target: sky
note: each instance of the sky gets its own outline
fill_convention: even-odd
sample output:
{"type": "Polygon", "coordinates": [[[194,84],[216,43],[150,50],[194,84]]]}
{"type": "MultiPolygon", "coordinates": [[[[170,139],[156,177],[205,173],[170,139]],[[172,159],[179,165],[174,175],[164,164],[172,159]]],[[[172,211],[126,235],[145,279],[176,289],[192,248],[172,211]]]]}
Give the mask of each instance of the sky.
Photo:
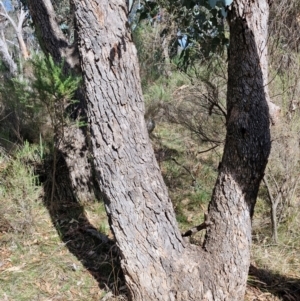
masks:
{"type": "Polygon", "coordinates": [[[4,0],[2,1],[7,11],[11,11],[12,9],[11,1],[9,0],[4,0]]]}

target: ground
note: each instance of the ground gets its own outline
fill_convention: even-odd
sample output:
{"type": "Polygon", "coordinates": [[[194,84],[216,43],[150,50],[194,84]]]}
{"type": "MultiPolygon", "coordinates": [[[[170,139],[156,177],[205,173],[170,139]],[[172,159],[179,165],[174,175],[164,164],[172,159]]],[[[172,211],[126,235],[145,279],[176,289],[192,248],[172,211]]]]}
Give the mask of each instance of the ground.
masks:
{"type": "MultiPolygon", "coordinates": [[[[2,186],[0,190],[0,300],[10,301],[37,300],[41,301],[68,300],[72,301],[95,300],[126,300],[126,289],[118,261],[119,253],[108,225],[103,202],[97,201],[81,204],[75,201],[61,201],[50,204],[45,201],[46,197],[42,186],[31,169],[24,164],[24,156],[29,157],[23,153],[15,158],[1,158],[0,167],[0,179],[2,186]]],[[[300,289],[299,240],[297,232],[291,225],[284,231],[279,243],[275,245],[271,243],[266,232],[254,228],[252,258],[247,287],[246,300],[291,301],[300,300],[300,289]]],[[[186,194],[182,201],[176,200],[179,224],[183,231],[190,225],[200,220],[205,205],[197,189],[194,193],[186,194]],[[198,212],[193,217],[190,213],[198,208],[198,212]]],[[[162,160],[160,164],[169,181],[179,181],[176,177],[184,178],[181,158],[173,149],[173,155],[177,154],[177,161],[172,167],[162,160]],[[165,171],[170,167],[172,173],[165,171]]],[[[262,229],[262,217],[263,205],[259,201],[257,214],[254,221],[262,229]]],[[[204,233],[199,233],[191,239],[195,243],[201,243],[204,233]]],[[[160,144],[160,148],[166,151],[167,146],[160,144]]],[[[186,170],[186,178],[190,181],[190,176],[186,170]]],[[[176,199],[176,191],[170,192],[176,199]]],[[[164,132],[155,134],[162,136],[164,132]]],[[[186,168],[189,162],[184,162],[186,168]]],[[[293,221],[298,224],[298,218],[293,221]]],[[[202,170],[207,174],[203,166],[202,170]]]]}

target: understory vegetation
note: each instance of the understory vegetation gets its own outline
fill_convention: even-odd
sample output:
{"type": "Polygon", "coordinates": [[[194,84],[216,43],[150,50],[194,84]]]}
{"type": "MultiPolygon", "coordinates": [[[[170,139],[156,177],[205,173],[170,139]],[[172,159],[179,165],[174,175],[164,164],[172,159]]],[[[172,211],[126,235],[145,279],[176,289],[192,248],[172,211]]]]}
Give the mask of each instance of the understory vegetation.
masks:
{"type": "MultiPolygon", "coordinates": [[[[12,79],[7,76],[5,67],[1,64],[0,116],[0,300],[126,300],[126,289],[118,260],[119,254],[110,230],[103,203],[101,199],[92,202],[59,200],[54,202],[49,191],[59,158],[55,153],[54,140],[63,139],[63,127],[74,122],[68,117],[73,113],[73,94],[81,79],[63,75],[63,66],[55,66],[51,58],[40,55],[20,64],[18,77],[12,79]]],[[[193,48],[200,58],[182,68],[184,55],[177,53],[176,27],[168,11],[164,11],[165,20],[158,22],[143,20],[134,30],[133,34],[138,51],[144,96],[146,107],[145,120],[155,122],[155,129],[149,134],[160,167],[176,212],[178,222],[182,232],[202,223],[209,203],[221,160],[225,137],[226,113],[227,57],[226,45],[221,51],[201,56],[201,46],[193,48]],[[172,55],[166,57],[166,47],[172,55]]],[[[270,23],[269,48],[270,57],[269,88],[271,98],[281,109],[281,115],[272,127],[272,149],[264,179],[261,186],[253,220],[252,262],[249,273],[246,300],[300,300],[300,239],[299,235],[300,213],[300,135],[300,54],[299,50],[300,6],[297,1],[274,1],[270,23]]],[[[205,231],[200,231],[190,238],[193,243],[199,244],[203,242],[205,231]]],[[[85,127],[86,123],[77,119],[76,125],[85,127]]]]}

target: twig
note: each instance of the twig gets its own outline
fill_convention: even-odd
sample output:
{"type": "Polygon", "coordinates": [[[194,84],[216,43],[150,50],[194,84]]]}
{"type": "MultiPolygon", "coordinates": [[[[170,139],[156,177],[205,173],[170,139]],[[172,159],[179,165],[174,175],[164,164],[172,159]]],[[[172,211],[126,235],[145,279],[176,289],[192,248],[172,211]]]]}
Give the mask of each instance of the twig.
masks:
{"type": "Polygon", "coordinates": [[[207,213],[204,214],[205,220],[202,224],[201,224],[192,228],[184,233],[183,232],[182,237],[187,237],[192,235],[204,229],[205,229],[213,223],[210,221],[207,213]]]}
{"type": "Polygon", "coordinates": [[[172,160],[178,165],[186,170],[191,176],[194,182],[195,181],[197,180],[195,178],[189,169],[183,165],[178,162],[174,157],[171,157],[171,161],[172,160]]]}
{"type": "Polygon", "coordinates": [[[266,175],[263,177],[263,181],[267,189],[269,199],[269,203],[272,204],[273,202],[273,198],[270,186],[269,185],[266,175]]]}
{"type": "Polygon", "coordinates": [[[218,147],[220,145],[216,145],[206,150],[198,152],[197,154],[200,154],[208,152],[218,147]]]}

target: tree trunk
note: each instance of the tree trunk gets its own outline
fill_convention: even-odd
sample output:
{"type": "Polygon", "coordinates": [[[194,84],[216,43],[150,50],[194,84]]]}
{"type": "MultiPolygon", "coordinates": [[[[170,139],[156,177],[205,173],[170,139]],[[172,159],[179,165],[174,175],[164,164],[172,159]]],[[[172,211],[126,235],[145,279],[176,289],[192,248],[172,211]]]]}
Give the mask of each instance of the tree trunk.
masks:
{"type": "Polygon", "coordinates": [[[23,38],[23,24],[26,18],[26,14],[27,14],[23,8],[23,6],[21,6],[20,11],[18,15],[18,24],[16,24],[14,20],[9,15],[2,1],[1,0],[0,5],[1,7],[3,12],[1,14],[2,17],[4,17],[10,22],[14,29],[16,33],[18,42],[19,44],[19,49],[22,56],[25,60],[27,60],[29,56],[29,54],[27,48],[27,47],[23,38]]]}
{"type": "Polygon", "coordinates": [[[0,56],[2,61],[5,66],[9,71],[9,77],[13,77],[17,75],[17,65],[10,54],[8,48],[3,31],[0,31],[0,56]]]}
{"type": "Polygon", "coordinates": [[[23,24],[26,18],[27,13],[23,8],[23,6],[21,6],[20,11],[18,17],[18,25],[14,24],[13,25],[15,29],[17,35],[17,39],[19,44],[20,51],[23,58],[26,60],[29,58],[29,53],[25,42],[23,36],[23,24]]]}
{"type": "Polygon", "coordinates": [[[268,97],[264,82],[267,76],[266,38],[269,7],[266,0],[250,2],[245,0],[235,0],[229,13],[229,22],[231,31],[227,102],[228,112],[226,141],[222,163],[209,207],[206,239],[203,247],[195,246],[184,242],[179,231],[172,206],[149,140],[144,119],[144,107],[136,52],[127,21],[127,9],[125,0],[74,0],[76,18],[78,26],[79,45],[87,99],[88,117],[91,129],[91,137],[98,182],[106,200],[106,208],[110,223],[122,255],[122,267],[132,300],[223,300],[238,301],[243,300],[250,261],[251,229],[251,220],[260,182],[263,175],[270,149],[268,97]]]}
{"type": "Polygon", "coordinates": [[[23,36],[22,32],[17,31],[19,32],[17,32],[17,37],[20,49],[21,54],[24,59],[27,60],[29,58],[29,54],[27,48],[27,47],[23,38],[23,36]]]}
{"type": "Polygon", "coordinates": [[[80,67],[78,53],[78,49],[75,42],[74,45],[69,45],[67,40],[60,28],[56,20],[56,15],[54,9],[52,5],[51,0],[28,0],[28,5],[33,22],[35,26],[37,36],[40,42],[40,45],[45,54],[50,54],[56,62],[61,62],[63,58],[67,65],[68,71],[80,71],[80,67]]]}
{"type": "MultiPolygon", "coordinates": [[[[74,119],[74,124],[67,126],[64,130],[64,136],[57,139],[56,144],[59,154],[63,156],[65,160],[59,161],[67,164],[66,169],[69,170],[72,188],[75,193],[75,197],[83,201],[93,200],[98,197],[98,192],[97,185],[95,186],[93,171],[92,160],[90,154],[88,136],[86,127],[79,128],[76,124],[74,119]]],[[[65,69],[66,73],[81,73],[78,50],[76,43],[70,45],[63,34],[56,21],[55,12],[52,5],[51,0],[28,0],[28,4],[33,21],[35,25],[37,34],[42,48],[45,54],[49,54],[54,58],[55,62],[60,63],[65,59],[65,69]]],[[[69,117],[76,119],[86,120],[86,111],[85,96],[79,88],[75,95],[75,99],[80,102],[77,108],[73,109],[76,113],[69,117]]],[[[56,185],[61,184],[57,181],[56,185]]]]}

